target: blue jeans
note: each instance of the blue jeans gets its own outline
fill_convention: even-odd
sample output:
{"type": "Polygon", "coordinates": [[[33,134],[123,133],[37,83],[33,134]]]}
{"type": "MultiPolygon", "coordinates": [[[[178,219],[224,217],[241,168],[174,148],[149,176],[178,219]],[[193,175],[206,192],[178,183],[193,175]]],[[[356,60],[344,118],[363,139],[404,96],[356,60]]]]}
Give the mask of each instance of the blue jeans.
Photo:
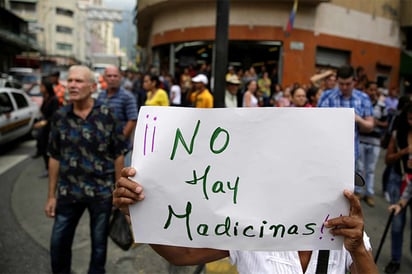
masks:
{"type": "MultiPolygon", "coordinates": [[[[404,229],[406,222],[406,214],[407,208],[412,209],[409,203],[409,205],[397,215],[393,217],[392,223],[391,236],[391,255],[393,261],[400,262],[402,255],[403,235],[404,229]]],[[[400,191],[402,179],[401,175],[400,175],[393,171],[392,167],[388,178],[387,190],[390,196],[391,204],[394,204],[398,202],[400,198],[400,191]]],[[[412,246],[410,249],[412,250],[412,246]]],[[[412,234],[411,239],[412,241],[412,234]]]]}
{"type": "MultiPolygon", "coordinates": [[[[357,170],[365,179],[365,195],[370,197],[374,195],[374,189],[375,171],[376,165],[379,159],[380,147],[375,145],[360,143],[359,146],[359,157],[357,161],[357,170]]],[[[355,192],[359,193],[363,193],[363,187],[355,186],[355,192]]]]}
{"type": "Polygon", "coordinates": [[[52,273],[65,273],[69,274],[71,270],[72,245],[76,228],[83,213],[87,209],[89,213],[90,219],[91,240],[92,248],[91,256],[88,273],[105,273],[105,267],[107,251],[107,247],[109,224],[112,206],[112,197],[98,200],[77,201],[58,198],[57,203],[55,220],[52,232],[50,253],[51,257],[52,273]]]}

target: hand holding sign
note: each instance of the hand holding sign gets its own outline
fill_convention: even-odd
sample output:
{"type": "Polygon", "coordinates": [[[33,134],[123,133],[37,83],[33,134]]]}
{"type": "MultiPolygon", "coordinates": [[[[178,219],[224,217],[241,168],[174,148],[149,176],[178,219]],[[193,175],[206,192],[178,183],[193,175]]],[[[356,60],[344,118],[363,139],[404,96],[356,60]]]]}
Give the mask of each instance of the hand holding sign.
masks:
{"type": "Polygon", "coordinates": [[[148,198],[138,207],[131,207],[131,218],[136,241],[150,243],[225,249],[282,250],[321,249],[341,249],[343,238],[330,235],[323,225],[324,220],[348,214],[349,205],[342,195],[343,189],[353,189],[353,142],[354,138],[353,109],[296,109],[292,108],[232,109],[206,109],[154,107],[143,107],[140,112],[139,121],[136,131],[132,164],[138,171],[134,179],[142,183],[148,198]]]}

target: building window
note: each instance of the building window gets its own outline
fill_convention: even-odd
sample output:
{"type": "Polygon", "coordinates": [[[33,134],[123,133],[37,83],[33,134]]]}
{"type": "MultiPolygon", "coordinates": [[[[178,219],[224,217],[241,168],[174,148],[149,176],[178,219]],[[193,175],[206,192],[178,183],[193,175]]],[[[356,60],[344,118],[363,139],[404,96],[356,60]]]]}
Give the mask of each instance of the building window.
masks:
{"type": "Polygon", "coordinates": [[[56,46],[57,44],[57,49],[60,50],[67,51],[71,51],[73,47],[73,45],[72,44],[64,43],[57,43],[56,46]]]}
{"type": "Polygon", "coordinates": [[[73,17],[74,13],[73,11],[68,9],[60,8],[57,7],[56,10],[56,14],[65,16],[69,17],[73,17]]]}
{"type": "Polygon", "coordinates": [[[17,12],[30,12],[32,13],[36,11],[36,3],[32,3],[14,2],[10,1],[10,9],[17,12]]]}
{"type": "Polygon", "coordinates": [[[72,34],[73,33],[73,29],[69,27],[58,25],[56,27],[56,32],[68,34],[72,34]]]}
{"type": "Polygon", "coordinates": [[[347,51],[329,48],[323,47],[317,47],[316,50],[316,63],[317,67],[322,67],[337,68],[350,63],[350,58],[351,54],[350,51],[347,51]]]}

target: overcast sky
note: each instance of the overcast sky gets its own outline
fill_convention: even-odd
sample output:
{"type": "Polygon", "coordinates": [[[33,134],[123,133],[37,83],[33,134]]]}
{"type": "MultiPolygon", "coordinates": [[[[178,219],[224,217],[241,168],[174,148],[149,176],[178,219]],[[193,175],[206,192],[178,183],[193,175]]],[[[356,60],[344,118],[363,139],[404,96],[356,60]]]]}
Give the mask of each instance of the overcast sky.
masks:
{"type": "Polygon", "coordinates": [[[132,9],[134,8],[136,4],[136,0],[104,0],[103,2],[106,7],[121,9],[132,9]]]}

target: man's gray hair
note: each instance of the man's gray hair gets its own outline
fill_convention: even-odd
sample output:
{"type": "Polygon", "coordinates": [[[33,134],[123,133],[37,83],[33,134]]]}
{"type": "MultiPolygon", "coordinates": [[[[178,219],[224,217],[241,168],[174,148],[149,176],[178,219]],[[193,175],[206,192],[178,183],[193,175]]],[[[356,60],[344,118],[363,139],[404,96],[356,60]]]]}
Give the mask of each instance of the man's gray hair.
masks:
{"type": "Polygon", "coordinates": [[[94,73],[89,67],[82,65],[71,65],[69,69],[69,74],[72,71],[79,69],[85,71],[86,75],[87,79],[88,78],[90,83],[94,84],[96,82],[94,73]]]}

